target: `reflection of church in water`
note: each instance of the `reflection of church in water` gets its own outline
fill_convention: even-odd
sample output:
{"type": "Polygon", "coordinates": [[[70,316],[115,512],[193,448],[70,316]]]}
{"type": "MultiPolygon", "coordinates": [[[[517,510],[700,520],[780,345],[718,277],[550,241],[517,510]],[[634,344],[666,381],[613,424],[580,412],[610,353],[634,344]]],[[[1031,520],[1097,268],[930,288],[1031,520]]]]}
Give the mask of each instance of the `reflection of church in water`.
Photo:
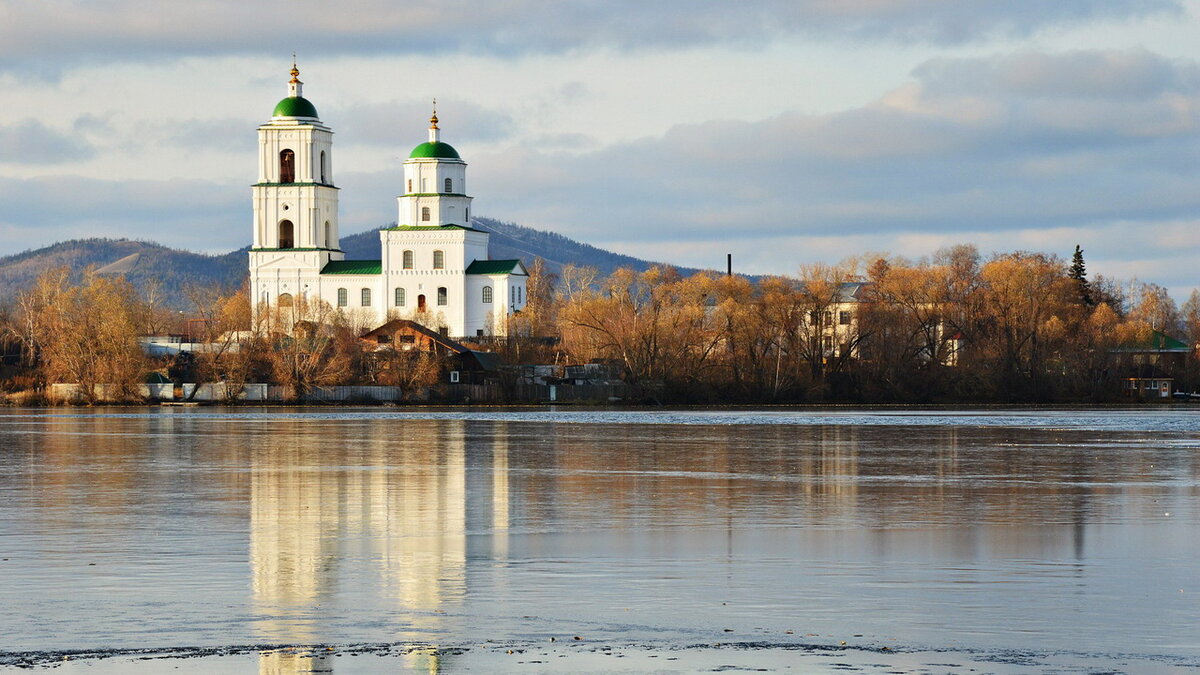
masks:
{"type": "MultiPolygon", "coordinates": [[[[435,635],[453,633],[450,616],[464,601],[467,588],[468,527],[492,531],[490,555],[506,556],[509,509],[506,434],[486,434],[481,441],[464,429],[472,422],[448,420],[407,425],[403,443],[397,441],[391,425],[366,425],[356,431],[356,442],[337,450],[330,447],[328,434],[276,434],[271,445],[252,450],[250,551],[257,636],[261,642],[296,645],[359,642],[428,643],[435,635]],[[350,615],[363,608],[375,615],[393,617],[388,633],[365,637],[350,615]],[[466,471],[469,453],[473,471],[466,471]]],[[[334,659],[283,650],[260,655],[260,673],[276,675],[334,671],[334,659]]],[[[408,668],[438,672],[442,666],[436,653],[417,651],[406,657],[408,668]]]]}

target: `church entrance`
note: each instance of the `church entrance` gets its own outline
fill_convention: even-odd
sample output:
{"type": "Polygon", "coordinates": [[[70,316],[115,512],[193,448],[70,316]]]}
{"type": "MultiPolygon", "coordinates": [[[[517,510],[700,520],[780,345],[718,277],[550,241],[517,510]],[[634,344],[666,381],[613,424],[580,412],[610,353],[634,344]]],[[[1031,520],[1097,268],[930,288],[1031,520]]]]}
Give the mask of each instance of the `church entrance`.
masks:
{"type": "Polygon", "coordinates": [[[417,312],[426,312],[426,297],[423,293],[417,296],[417,312]]]}

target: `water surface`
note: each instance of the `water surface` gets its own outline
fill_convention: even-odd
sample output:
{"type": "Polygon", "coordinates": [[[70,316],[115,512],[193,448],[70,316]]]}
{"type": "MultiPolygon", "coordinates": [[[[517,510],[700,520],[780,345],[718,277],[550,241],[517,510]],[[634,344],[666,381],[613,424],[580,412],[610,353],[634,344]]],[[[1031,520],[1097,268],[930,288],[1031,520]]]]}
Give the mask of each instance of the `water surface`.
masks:
{"type": "MultiPolygon", "coordinates": [[[[409,644],[432,648],[574,640],[655,650],[722,643],[861,647],[983,655],[1030,654],[1030,658],[1118,669],[1132,657],[1182,673],[1200,669],[1200,471],[1200,415],[1187,408],[1133,410],[620,411],[205,409],[0,410],[0,659],[36,652],[270,645],[409,644]]],[[[253,656],[262,672],[334,670],[317,656],[275,652],[253,656]]],[[[403,661],[415,668],[454,668],[454,655],[403,661]]]]}

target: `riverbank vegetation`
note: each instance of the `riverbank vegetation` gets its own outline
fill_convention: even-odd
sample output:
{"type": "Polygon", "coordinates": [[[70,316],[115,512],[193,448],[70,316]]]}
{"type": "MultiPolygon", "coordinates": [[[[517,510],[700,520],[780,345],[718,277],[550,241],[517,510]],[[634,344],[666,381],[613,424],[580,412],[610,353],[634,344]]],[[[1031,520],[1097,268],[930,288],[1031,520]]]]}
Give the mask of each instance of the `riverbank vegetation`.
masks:
{"type": "MultiPolygon", "coordinates": [[[[1162,286],[1088,276],[1079,249],[1071,263],[1051,254],[1019,252],[982,257],[972,246],[956,246],[917,262],[887,255],[864,256],[835,265],[806,265],[793,277],[750,278],[707,273],[683,276],[671,269],[619,270],[605,277],[588,268],[568,266],[551,275],[538,260],[531,265],[528,309],[511,319],[507,338],[483,338],[473,347],[495,351],[507,365],[603,363],[620,375],[632,399],[664,402],[1025,402],[1114,400],[1121,395],[1120,380],[1135,363],[1137,349],[1164,333],[1192,346],[1200,342],[1200,292],[1178,307],[1162,286]]],[[[324,385],[386,384],[416,390],[444,383],[450,364],[444,354],[378,348],[358,338],[371,329],[352,313],[302,302],[262,314],[255,325],[246,292],[206,288],[187,289],[193,310],[181,314],[163,308],[158,288],[135,288],[119,277],[85,274],[77,281],[61,269],[48,271],[0,313],[5,362],[1,387],[7,392],[38,392],[54,381],[78,383],[86,393],[103,383],[127,392],[153,372],[173,381],[242,383],[265,382],[303,389],[324,385]],[[149,357],[138,336],[170,333],[205,346],[182,355],[149,357]]],[[[1197,360],[1190,352],[1172,363],[1176,389],[1193,390],[1200,382],[1197,360]]],[[[437,317],[404,316],[434,328],[437,317]]],[[[1150,359],[1157,373],[1166,364],[1150,359]]]]}

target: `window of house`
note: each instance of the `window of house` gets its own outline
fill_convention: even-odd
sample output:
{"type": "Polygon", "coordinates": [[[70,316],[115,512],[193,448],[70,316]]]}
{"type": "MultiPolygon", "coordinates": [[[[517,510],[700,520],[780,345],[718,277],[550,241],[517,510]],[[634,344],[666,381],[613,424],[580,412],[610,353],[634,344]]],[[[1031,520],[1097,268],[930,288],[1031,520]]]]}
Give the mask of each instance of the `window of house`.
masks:
{"type": "Polygon", "coordinates": [[[320,169],[320,182],[323,184],[327,183],[326,174],[326,153],[321,150],[319,163],[320,169]]]}
{"type": "Polygon", "coordinates": [[[411,344],[415,343],[415,336],[406,334],[398,335],[399,339],[399,342],[405,344],[411,344]]]}
{"type": "Polygon", "coordinates": [[[361,306],[366,307],[371,306],[371,289],[367,288],[363,288],[361,291],[361,306]]]}
{"type": "Polygon", "coordinates": [[[430,207],[422,207],[421,212],[421,219],[423,222],[427,222],[431,220],[431,212],[430,207]]]}
{"type": "Polygon", "coordinates": [[[484,335],[484,330],[482,329],[477,329],[476,334],[477,337],[483,337],[484,335]]]}
{"type": "Polygon", "coordinates": [[[469,214],[469,208],[468,206],[465,210],[465,214],[464,217],[466,222],[469,226],[470,219],[469,214]]]}
{"type": "Polygon", "coordinates": [[[452,193],[452,178],[446,178],[444,182],[444,193],[452,193]]]}
{"type": "Polygon", "coordinates": [[[412,250],[405,250],[402,254],[402,268],[408,270],[413,269],[414,261],[414,255],[412,250]]]}
{"type": "Polygon", "coordinates": [[[433,269],[444,269],[444,252],[441,250],[435,250],[433,253],[433,269]]]}
{"type": "Polygon", "coordinates": [[[277,303],[279,307],[291,307],[293,304],[293,299],[291,295],[287,293],[283,293],[278,296],[277,303]]]}
{"type": "Polygon", "coordinates": [[[279,243],[278,248],[283,249],[290,249],[294,247],[294,228],[293,223],[289,220],[282,220],[279,226],[279,243]]]}
{"type": "Polygon", "coordinates": [[[399,307],[404,307],[406,304],[406,289],[397,287],[395,290],[394,299],[394,306],[399,307]]]}
{"type": "Polygon", "coordinates": [[[493,303],[493,289],[489,286],[485,286],[482,290],[482,303],[493,303]]]}
{"type": "Polygon", "coordinates": [[[439,287],[437,290],[437,306],[447,306],[447,298],[448,296],[446,287],[439,287]]]}
{"type": "Polygon", "coordinates": [[[851,313],[848,311],[839,311],[839,325],[850,325],[851,321],[851,313]]]}
{"type": "Polygon", "coordinates": [[[523,287],[517,286],[517,304],[523,304],[523,287]]]}
{"type": "Polygon", "coordinates": [[[819,324],[820,315],[819,311],[813,310],[809,312],[809,323],[814,326],[819,324]]]}
{"type": "Polygon", "coordinates": [[[280,183],[291,183],[295,182],[295,156],[293,151],[289,149],[285,149],[280,152],[280,183]]]}
{"type": "Polygon", "coordinates": [[[413,187],[413,183],[412,179],[408,179],[407,182],[407,191],[408,193],[412,193],[413,187]]]}
{"type": "Polygon", "coordinates": [[[348,293],[347,289],[343,288],[339,288],[337,291],[337,307],[344,307],[348,306],[348,293]]]}
{"type": "Polygon", "coordinates": [[[832,325],[833,316],[831,311],[825,311],[823,317],[824,321],[824,325],[832,325]]]}

